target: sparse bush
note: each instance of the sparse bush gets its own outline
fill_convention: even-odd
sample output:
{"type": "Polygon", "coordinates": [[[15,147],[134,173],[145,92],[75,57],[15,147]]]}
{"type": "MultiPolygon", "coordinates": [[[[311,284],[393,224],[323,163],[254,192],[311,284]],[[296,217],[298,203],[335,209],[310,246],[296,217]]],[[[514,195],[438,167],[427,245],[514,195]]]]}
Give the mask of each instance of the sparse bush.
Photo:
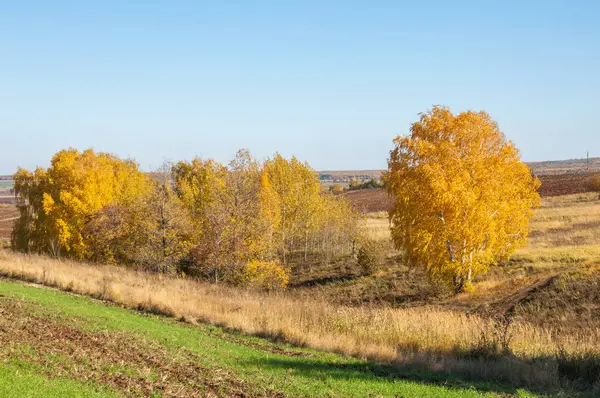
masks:
{"type": "Polygon", "coordinates": [[[585,388],[598,383],[600,380],[600,358],[597,353],[587,352],[568,353],[564,348],[559,347],[557,359],[559,375],[563,378],[573,382],[579,383],[581,387],[585,388]]]}
{"type": "Polygon", "coordinates": [[[593,185],[594,190],[598,193],[600,200],[600,176],[596,176],[594,180],[593,185]]]}
{"type": "Polygon", "coordinates": [[[383,184],[380,182],[374,179],[368,180],[370,181],[361,182],[360,180],[356,179],[352,179],[350,182],[349,186],[349,190],[354,190],[373,189],[382,188],[383,184]]]}
{"type": "Polygon", "coordinates": [[[329,190],[332,194],[336,195],[341,194],[344,192],[344,187],[340,184],[332,184],[329,188],[329,190]]]}
{"type": "Polygon", "coordinates": [[[472,350],[471,355],[475,357],[497,358],[511,354],[510,346],[513,336],[511,327],[512,323],[512,318],[508,317],[501,317],[479,325],[480,333],[479,340],[474,350],[472,350]]]}
{"type": "Polygon", "coordinates": [[[289,272],[277,261],[262,261],[254,260],[245,264],[238,276],[238,281],[243,284],[268,290],[272,290],[286,287],[289,281],[289,272]]]}
{"type": "Polygon", "coordinates": [[[111,301],[116,299],[117,294],[113,286],[116,279],[112,276],[108,275],[103,275],[99,282],[99,290],[97,295],[98,299],[111,301]]]}
{"type": "Polygon", "coordinates": [[[382,265],[386,257],[386,250],[384,242],[379,242],[372,239],[365,239],[360,246],[358,252],[357,261],[363,272],[365,274],[369,275],[376,271],[377,268],[382,265]]]}

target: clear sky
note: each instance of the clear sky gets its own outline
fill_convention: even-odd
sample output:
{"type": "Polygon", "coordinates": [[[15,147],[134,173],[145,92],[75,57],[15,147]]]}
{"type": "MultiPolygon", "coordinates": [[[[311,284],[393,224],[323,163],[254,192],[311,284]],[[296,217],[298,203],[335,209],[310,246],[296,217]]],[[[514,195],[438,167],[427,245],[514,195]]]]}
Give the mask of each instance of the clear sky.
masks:
{"type": "Polygon", "coordinates": [[[596,1],[268,1],[136,1],[114,0],[80,1],[0,1],[0,174],[13,173],[16,167],[46,166],[54,151],[71,146],[81,149],[89,147],[136,159],[146,171],[166,160],[190,159],[195,155],[226,161],[240,148],[246,147],[261,159],[277,151],[309,161],[316,169],[361,169],[384,168],[394,136],[406,133],[418,114],[436,104],[446,104],[454,111],[485,109],[498,121],[502,130],[522,151],[525,160],[544,160],[583,157],[589,148],[591,155],[600,156],[600,2],[596,1]]]}

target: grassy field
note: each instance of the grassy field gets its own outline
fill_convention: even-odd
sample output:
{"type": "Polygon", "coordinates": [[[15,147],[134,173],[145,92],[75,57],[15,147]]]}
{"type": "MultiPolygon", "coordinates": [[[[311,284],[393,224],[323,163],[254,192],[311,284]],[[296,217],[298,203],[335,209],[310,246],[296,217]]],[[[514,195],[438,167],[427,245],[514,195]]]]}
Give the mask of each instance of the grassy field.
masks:
{"type": "Polygon", "coordinates": [[[50,398],[81,397],[113,397],[116,395],[107,389],[92,386],[88,383],[77,382],[73,380],[64,378],[48,378],[32,371],[30,364],[24,361],[10,365],[0,364],[0,395],[4,397],[46,397],[50,398]]]}
{"type": "MultiPolygon", "coordinates": [[[[268,294],[187,280],[140,273],[116,267],[96,266],[32,256],[18,255],[5,251],[0,253],[0,270],[4,275],[45,284],[107,300],[140,310],[163,314],[195,324],[210,323],[252,335],[340,354],[344,357],[362,358],[389,364],[384,373],[402,372],[447,375],[475,382],[491,382],[517,388],[527,388],[542,392],[557,392],[563,389],[561,366],[577,366],[579,355],[597,356],[599,329],[587,330],[583,333],[563,333],[559,330],[538,328],[526,322],[515,322],[506,330],[503,323],[482,317],[429,306],[398,309],[375,306],[348,307],[314,297],[310,298],[290,292],[268,294]],[[567,355],[561,360],[557,355],[560,348],[567,355]],[[510,350],[510,355],[505,355],[505,350],[510,350]]],[[[319,363],[303,360],[309,373],[320,367],[319,363]]]]}
{"type": "MultiPolygon", "coordinates": [[[[600,202],[594,193],[544,199],[533,220],[529,245],[517,252],[511,261],[478,278],[475,292],[449,295],[428,283],[423,271],[404,267],[390,245],[387,220],[382,213],[370,214],[365,223],[373,238],[389,246],[388,261],[371,275],[364,275],[353,265],[345,261],[330,265],[297,270],[300,276],[288,291],[269,294],[178,278],[142,273],[122,268],[78,263],[0,251],[0,272],[5,276],[43,284],[113,302],[129,308],[167,315],[191,325],[210,324],[251,335],[333,353],[292,354],[276,360],[279,364],[298,360],[303,373],[313,375],[326,366],[309,358],[328,356],[347,365],[333,366],[331,371],[345,380],[354,379],[346,374],[362,371],[360,381],[367,376],[389,380],[420,378],[425,382],[450,380],[473,384],[479,392],[486,391],[485,383],[503,386],[490,389],[516,394],[519,387],[540,393],[562,393],[571,396],[576,391],[598,392],[600,376],[600,300],[600,202]],[[366,365],[368,359],[378,364],[366,365]]],[[[293,395],[310,394],[274,383],[256,385],[293,395]]],[[[376,388],[367,383],[363,390],[341,385],[330,391],[334,396],[376,388]]],[[[246,379],[242,372],[226,367],[247,382],[258,380],[256,374],[246,379]]],[[[234,335],[238,338],[268,344],[263,340],[234,335]]],[[[426,394],[407,391],[408,396],[426,394]]],[[[422,388],[419,383],[407,388],[422,388]]],[[[380,390],[384,396],[391,390],[380,390]]]]}
{"type": "Polygon", "coordinates": [[[393,396],[416,397],[473,397],[503,395],[534,396],[523,391],[486,384],[468,384],[441,373],[421,373],[286,345],[246,336],[209,325],[191,325],[160,316],[142,314],[87,298],[54,290],[0,280],[1,345],[0,352],[0,395],[5,396],[61,396],[218,396],[393,396]]]}

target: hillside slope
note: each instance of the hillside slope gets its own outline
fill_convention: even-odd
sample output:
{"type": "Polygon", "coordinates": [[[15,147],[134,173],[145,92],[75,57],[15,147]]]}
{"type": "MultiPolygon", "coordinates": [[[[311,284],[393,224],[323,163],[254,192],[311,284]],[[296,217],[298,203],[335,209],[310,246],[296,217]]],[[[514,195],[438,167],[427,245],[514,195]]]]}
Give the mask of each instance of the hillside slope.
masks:
{"type": "Polygon", "coordinates": [[[316,351],[296,348],[244,336],[207,325],[190,325],[154,315],[144,315],[94,300],[46,288],[0,280],[0,360],[0,394],[7,396],[209,396],[267,397],[299,396],[391,396],[416,397],[476,397],[519,392],[486,385],[468,385],[442,375],[414,373],[316,351]],[[439,384],[443,379],[445,386],[439,384]]]}

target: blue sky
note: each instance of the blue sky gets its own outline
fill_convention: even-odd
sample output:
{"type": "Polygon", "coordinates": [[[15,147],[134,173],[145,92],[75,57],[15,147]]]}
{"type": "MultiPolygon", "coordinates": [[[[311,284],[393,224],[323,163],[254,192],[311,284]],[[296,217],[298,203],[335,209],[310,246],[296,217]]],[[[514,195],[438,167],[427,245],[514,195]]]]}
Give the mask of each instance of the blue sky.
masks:
{"type": "Polygon", "coordinates": [[[418,114],[436,104],[446,104],[454,111],[485,109],[496,119],[507,136],[516,142],[526,160],[544,160],[583,157],[586,150],[600,157],[600,2],[570,1],[212,1],[0,1],[0,174],[12,173],[16,167],[46,166],[54,151],[67,147],[92,148],[134,158],[147,170],[157,166],[165,159],[189,159],[196,155],[227,161],[240,147],[248,148],[261,159],[277,151],[307,160],[317,169],[359,169],[384,168],[394,136],[406,133],[418,114]]]}

